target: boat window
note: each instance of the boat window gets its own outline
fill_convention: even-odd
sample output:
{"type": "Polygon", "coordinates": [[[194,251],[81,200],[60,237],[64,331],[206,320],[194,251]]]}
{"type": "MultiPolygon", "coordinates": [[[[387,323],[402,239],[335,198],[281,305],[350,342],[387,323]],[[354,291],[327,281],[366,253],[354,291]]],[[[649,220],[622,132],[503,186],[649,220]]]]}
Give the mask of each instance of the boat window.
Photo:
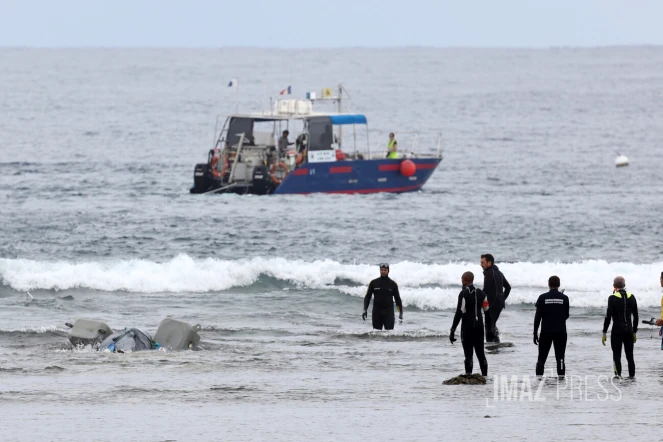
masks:
{"type": "Polygon", "coordinates": [[[244,133],[245,137],[246,143],[249,144],[253,143],[253,130],[254,120],[250,118],[245,118],[233,117],[230,121],[227,134],[227,140],[232,147],[239,143],[241,133],[244,133]]]}
{"type": "Polygon", "coordinates": [[[316,117],[308,120],[309,144],[309,150],[313,151],[320,150],[331,150],[334,141],[331,120],[327,117],[316,117]]]}
{"type": "Polygon", "coordinates": [[[253,128],[253,141],[256,146],[276,146],[274,137],[275,125],[274,121],[255,121],[253,128]]]}

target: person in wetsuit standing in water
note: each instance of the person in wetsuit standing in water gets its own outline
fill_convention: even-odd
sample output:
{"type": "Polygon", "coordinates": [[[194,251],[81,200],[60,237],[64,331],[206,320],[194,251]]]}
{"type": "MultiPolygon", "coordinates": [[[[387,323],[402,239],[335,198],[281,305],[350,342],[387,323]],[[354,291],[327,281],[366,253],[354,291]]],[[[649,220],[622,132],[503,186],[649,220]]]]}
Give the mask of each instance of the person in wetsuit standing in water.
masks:
{"type": "Polygon", "coordinates": [[[566,321],[569,317],[569,297],[559,292],[560,282],[560,278],[556,276],[551,276],[548,281],[550,291],[539,296],[536,305],[536,310],[534,322],[534,333],[533,340],[534,344],[539,346],[539,352],[536,367],[536,375],[541,377],[544,373],[544,368],[551,346],[554,345],[555,356],[557,363],[557,374],[562,377],[565,376],[565,366],[564,357],[567,340],[566,321]],[[539,339],[538,332],[541,321],[543,321],[540,338],[539,339]]]}
{"type": "Polygon", "coordinates": [[[613,354],[614,368],[615,375],[621,377],[621,353],[623,345],[628,365],[629,377],[635,377],[635,365],[633,355],[634,344],[637,338],[636,338],[639,317],[636,299],[633,295],[625,290],[625,279],[619,276],[614,279],[613,286],[614,287],[613,294],[609,297],[607,310],[603,328],[602,343],[604,346],[607,338],[607,331],[612,318],[613,324],[610,341],[613,354]]]}
{"type": "Polygon", "coordinates": [[[483,313],[485,313],[485,329],[487,341],[492,342],[491,315],[486,294],[480,289],[475,288],[473,284],[474,276],[472,272],[465,272],[462,276],[461,280],[463,287],[458,297],[458,302],[449,338],[452,344],[455,342],[455,330],[462,319],[461,334],[461,340],[465,357],[464,361],[466,374],[472,374],[473,368],[473,350],[480,364],[482,376],[487,376],[488,366],[484,350],[484,328],[483,313]]]}
{"type": "Polygon", "coordinates": [[[395,321],[394,312],[394,298],[399,312],[399,318],[402,322],[403,316],[403,309],[398,286],[393,280],[389,278],[389,264],[383,262],[380,266],[380,277],[375,279],[370,282],[364,300],[364,311],[361,318],[365,321],[367,317],[367,311],[372,297],[375,297],[373,304],[372,317],[372,324],[374,329],[381,330],[393,330],[395,321]]]}
{"type": "Polygon", "coordinates": [[[494,258],[492,254],[485,254],[481,256],[480,264],[484,271],[484,283],[483,290],[486,294],[491,308],[492,323],[491,328],[493,339],[489,341],[486,335],[487,342],[500,343],[499,331],[496,324],[499,318],[501,312],[505,307],[505,302],[511,292],[511,287],[504,275],[494,263],[494,258]]]}

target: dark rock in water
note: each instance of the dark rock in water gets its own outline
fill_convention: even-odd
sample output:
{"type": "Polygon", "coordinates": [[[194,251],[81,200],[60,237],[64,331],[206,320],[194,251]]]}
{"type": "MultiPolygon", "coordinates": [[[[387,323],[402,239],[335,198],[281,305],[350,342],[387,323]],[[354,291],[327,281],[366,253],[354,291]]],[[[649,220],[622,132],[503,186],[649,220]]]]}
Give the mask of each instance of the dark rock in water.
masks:
{"type": "Polygon", "coordinates": [[[482,375],[478,374],[473,374],[469,375],[465,374],[461,374],[461,375],[451,378],[443,382],[443,384],[448,385],[486,385],[486,379],[482,375]]]}
{"type": "Polygon", "coordinates": [[[70,295],[66,296],[65,296],[60,299],[62,300],[74,300],[74,297],[70,295]]]}

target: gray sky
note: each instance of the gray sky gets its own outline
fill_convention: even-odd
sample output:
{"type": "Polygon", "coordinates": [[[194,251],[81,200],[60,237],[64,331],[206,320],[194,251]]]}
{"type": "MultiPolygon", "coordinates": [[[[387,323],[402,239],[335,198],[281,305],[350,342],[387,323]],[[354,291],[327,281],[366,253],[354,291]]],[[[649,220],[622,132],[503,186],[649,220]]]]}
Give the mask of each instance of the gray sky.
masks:
{"type": "Polygon", "coordinates": [[[591,46],[647,44],[663,44],[663,1],[659,0],[385,0],[215,0],[0,0],[0,46],[68,47],[73,46],[136,47],[204,47],[247,46],[296,48],[303,47],[461,46],[502,47],[591,46]]]}

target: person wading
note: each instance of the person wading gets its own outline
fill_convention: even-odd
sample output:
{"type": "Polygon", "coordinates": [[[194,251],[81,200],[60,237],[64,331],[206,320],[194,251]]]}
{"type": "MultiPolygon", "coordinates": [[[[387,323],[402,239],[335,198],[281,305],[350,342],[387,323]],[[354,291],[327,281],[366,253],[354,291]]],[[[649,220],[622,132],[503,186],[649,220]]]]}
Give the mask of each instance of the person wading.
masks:
{"type": "Polygon", "coordinates": [[[372,297],[374,297],[372,316],[372,324],[374,329],[380,330],[384,328],[386,330],[393,330],[395,321],[394,314],[394,299],[399,312],[399,319],[403,320],[403,309],[398,286],[395,281],[389,278],[389,264],[383,262],[380,266],[380,277],[375,279],[370,282],[364,300],[364,311],[361,318],[366,321],[368,308],[372,297]]]}
{"type": "Polygon", "coordinates": [[[486,294],[491,308],[491,313],[492,321],[491,328],[494,338],[491,342],[500,343],[499,331],[496,324],[501,312],[505,306],[505,302],[511,292],[511,287],[503,274],[495,264],[493,255],[489,254],[485,254],[481,256],[480,266],[484,269],[484,283],[483,290],[486,294]]]}
{"type": "Polygon", "coordinates": [[[629,377],[635,377],[635,366],[633,354],[634,344],[637,339],[638,315],[638,311],[636,299],[632,294],[626,291],[625,279],[619,276],[614,279],[613,286],[613,293],[608,299],[608,305],[603,328],[602,343],[604,346],[607,338],[607,331],[610,325],[611,319],[613,323],[610,342],[613,354],[614,370],[615,375],[621,377],[622,366],[621,365],[621,352],[623,346],[628,365],[629,377]]]}
{"type": "Polygon", "coordinates": [[[536,310],[534,322],[534,333],[533,340],[534,344],[539,346],[538,360],[536,366],[536,375],[541,377],[544,373],[544,368],[551,346],[554,346],[555,356],[557,363],[557,372],[558,376],[565,376],[565,363],[564,359],[567,340],[566,321],[569,317],[569,297],[559,291],[560,283],[560,278],[556,276],[551,276],[548,281],[550,291],[539,296],[536,303],[536,310]],[[540,338],[538,335],[539,326],[542,321],[540,338]]]}
{"type": "Polygon", "coordinates": [[[450,340],[453,345],[455,341],[455,332],[458,325],[461,320],[461,341],[465,357],[465,374],[472,374],[473,368],[473,353],[475,353],[479,362],[482,375],[487,377],[488,365],[484,350],[484,325],[483,314],[486,316],[485,326],[487,339],[492,340],[492,332],[490,328],[491,320],[491,315],[486,295],[481,289],[475,288],[473,284],[474,276],[472,272],[466,272],[461,276],[462,289],[458,296],[457,307],[450,332],[450,340]]]}

